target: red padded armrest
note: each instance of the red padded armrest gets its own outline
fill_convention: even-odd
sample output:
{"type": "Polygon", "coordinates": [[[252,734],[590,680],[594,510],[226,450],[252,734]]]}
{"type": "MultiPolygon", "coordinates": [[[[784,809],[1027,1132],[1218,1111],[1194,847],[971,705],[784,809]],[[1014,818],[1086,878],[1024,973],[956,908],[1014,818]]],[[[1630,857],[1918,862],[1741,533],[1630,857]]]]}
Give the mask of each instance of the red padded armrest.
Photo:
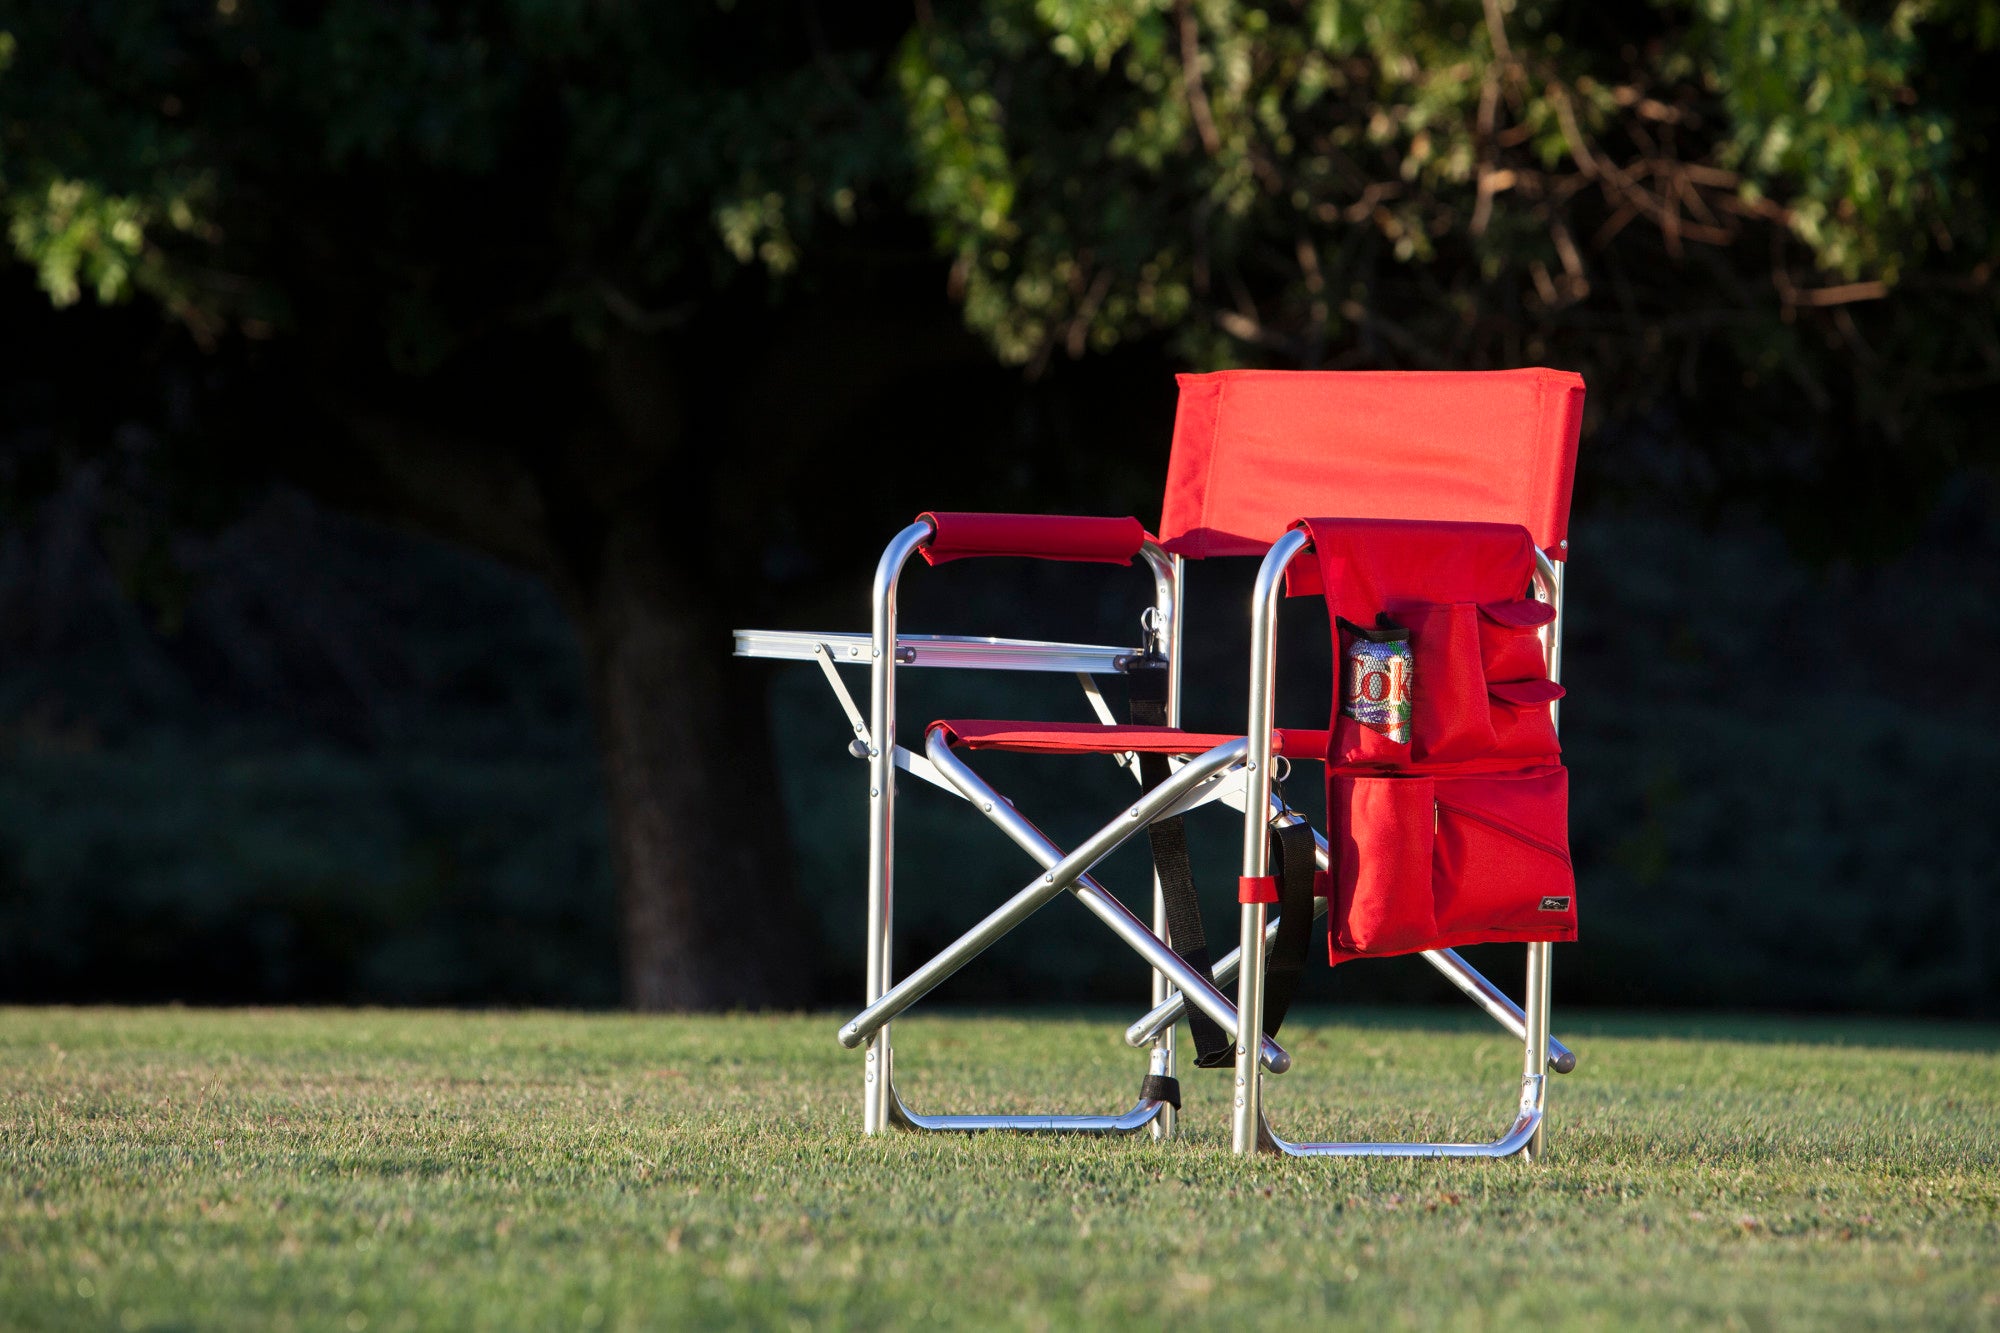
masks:
{"type": "Polygon", "coordinates": [[[1127,564],[1139,552],[1146,534],[1137,519],[1072,516],[934,512],[918,516],[933,527],[934,536],[921,552],[930,565],[971,557],[1014,556],[1064,561],[1127,564]]]}

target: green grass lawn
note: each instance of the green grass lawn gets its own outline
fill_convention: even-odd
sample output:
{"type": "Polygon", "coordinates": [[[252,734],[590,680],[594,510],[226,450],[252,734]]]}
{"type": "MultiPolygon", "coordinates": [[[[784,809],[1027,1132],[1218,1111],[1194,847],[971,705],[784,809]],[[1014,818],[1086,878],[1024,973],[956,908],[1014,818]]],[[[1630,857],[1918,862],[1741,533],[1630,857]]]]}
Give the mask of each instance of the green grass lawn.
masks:
{"type": "MultiPolygon", "coordinates": [[[[1551,1159],[1544,1164],[1238,1160],[1227,1155],[1223,1076],[1191,1080],[1183,1141],[893,1135],[865,1141],[858,1132],[859,1057],[835,1045],[836,1016],[685,1019],[538,1014],[0,1010],[0,1328],[250,1328],[1033,1327],[1211,1325],[1450,1327],[2000,1328],[2000,1031],[1938,1025],[1582,1019],[1558,1028],[1583,1054],[1579,1070],[1553,1087],[1551,1159]]],[[[1510,1040],[1454,1015],[1316,1013],[1286,1031],[1296,1070],[1267,1084],[1275,1120],[1289,1137],[1492,1136],[1508,1117],[1518,1056],[1510,1040]]],[[[1136,1089],[1140,1062],[1117,1039],[1127,1014],[1032,1018],[925,1017],[898,1025],[900,1080],[918,1109],[1123,1109],[1136,1089]]]]}

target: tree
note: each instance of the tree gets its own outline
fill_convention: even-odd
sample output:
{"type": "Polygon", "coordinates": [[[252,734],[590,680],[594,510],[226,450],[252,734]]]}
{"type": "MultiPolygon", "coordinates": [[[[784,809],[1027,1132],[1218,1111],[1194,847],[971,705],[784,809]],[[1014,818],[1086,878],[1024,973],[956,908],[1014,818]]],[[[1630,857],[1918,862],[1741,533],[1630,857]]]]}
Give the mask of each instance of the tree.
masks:
{"type": "Polygon", "coordinates": [[[271,6],[250,0],[7,7],[0,31],[4,203],[11,242],[53,301],[150,299],[218,361],[240,365],[266,408],[244,430],[245,465],[273,467],[337,501],[409,522],[542,572],[570,606],[587,652],[620,869],[627,994],[648,1009],[799,1000],[814,981],[792,909],[786,841],[770,813],[763,702],[725,659],[730,613],[755,606],[770,525],[763,470],[792,471],[817,438],[790,402],[813,375],[813,411],[836,419],[901,368],[962,352],[901,313],[911,244],[881,246],[871,216],[903,163],[895,100],[874,90],[895,29],[834,31],[757,8],[569,3],[271,6]],[[793,278],[803,248],[829,223],[846,223],[814,281],[793,278]],[[865,291],[885,312],[837,327],[828,317],[865,291]]]}
{"type": "MultiPolygon", "coordinates": [[[[1850,492],[1880,512],[1883,444],[1917,478],[1982,449],[1980,420],[2000,378],[1993,102],[1980,80],[2000,35],[2000,7],[1990,3],[1843,4],[1841,0],[1561,3],[1557,0],[1239,4],[1224,0],[995,0],[937,9],[910,34],[899,60],[922,207],[932,219],[968,318],[1004,360],[1028,365],[1161,335],[1191,364],[1407,367],[1555,364],[1578,368],[1629,423],[1667,415],[1703,446],[1691,461],[1709,498],[1850,492]]],[[[1657,486],[1633,451],[1607,463],[1629,485],[1657,486]]]]}
{"type": "Polygon", "coordinates": [[[812,541],[814,515],[841,509],[849,530],[883,531],[896,516],[858,482],[867,434],[830,432],[903,374],[967,360],[940,286],[1000,361],[1030,370],[1136,342],[1193,365],[1472,366],[1546,361],[1583,368],[1626,424],[1621,448],[1589,455],[1598,492],[1675,485],[1699,500],[1756,499],[1823,535],[1829,499],[1865,515],[1920,514],[1926,481],[1984,447],[1978,425],[2000,377],[1992,187],[1996,113],[1980,76],[2000,33],[1995,0],[1652,1],[918,0],[913,19],[776,5],[487,0],[275,6],[264,0],[85,0],[65,6],[0,5],[0,196],[12,249],[56,304],[143,298],[261,388],[245,451],[343,502],[391,514],[541,571],[570,605],[588,652],[620,857],[630,999],[646,1007],[697,1007],[795,996],[806,973],[796,943],[749,944],[741,897],[756,894],[758,926],[788,916],[785,856],[756,778],[764,743],[761,705],[720,659],[725,605],[755,604],[769,531],[812,541]],[[1648,438],[1688,439],[1665,476],[1648,438]]]}

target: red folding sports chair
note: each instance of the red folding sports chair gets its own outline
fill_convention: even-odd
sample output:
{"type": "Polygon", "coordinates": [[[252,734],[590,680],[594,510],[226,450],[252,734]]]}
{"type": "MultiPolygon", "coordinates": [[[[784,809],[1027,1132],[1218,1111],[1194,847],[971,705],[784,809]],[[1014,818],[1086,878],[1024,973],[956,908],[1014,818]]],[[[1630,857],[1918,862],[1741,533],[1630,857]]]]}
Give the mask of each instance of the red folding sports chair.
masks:
{"type": "Polygon", "coordinates": [[[1546,1069],[1567,1072],[1575,1057],[1548,1033],[1550,942],[1575,936],[1554,703],[1559,694],[1561,569],[1583,384],[1572,374],[1533,370],[1471,373],[1230,372],[1184,377],[1159,539],[1131,520],[928,513],[896,537],[878,565],[870,636],[739,631],[740,655],[817,659],[850,717],[856,754],[870,760],[869,1006],[840,1030],[847,1046],[867,1044],[863,1128],[1174,1132],[1177,1020],[1189,1019],[1203,1065],[1234,1064],[1233,1146],[1308,1155],[1541,1155],[1546,1069]],[[1125,1034],[1150,1054],[1140,1100],[1128,1113],[1104,1116],[923,1116],[904,1108],[894,1088],[889,1021],[1042,906],[1065,893],[1077,898],[1153,968],[1155,1006],[1125,1034]],[[1516,1120],[1498,1140],[1478,1144],[1284,1143],[1261,1116],[1262,1071],[1284,1072],[1290,1059],[1274,1039],[1316,911],[1329,911],[1332,960],[1418,952],[1525,1044],[1516,1120]],[[920,551],[929,562],[1002,555],[1146,565],[1155,596],[1138,648],[898,634],[894,592],[904,564],[920,551]],[[968,800],[1041,865],[1041,874],[959,939],[898,982],[890,975],[896,768],[968,800]],[[1383,616],[1413,639],[1416,690],[1410,738],[1394,741],[1335,710],[1327,732],[1272,731],[1274,603],[1288,575],[1294,590],[1327,597],[1340,651],[1383,616]],[[1250,717],[1241,737],[1179,729],[1182,561],[1229,555],[1263,555],[1253,603],[1250,717]],[[1098,723],[934,722],[920,756],[895,744],[895,677],[901,666],[1070,671],[1082,675],[1098,723]],[[1141,780],[1141,797],[1069,853],[1049,841],[961,757],[981,749],[1113,754],[1141,780]],[[1218,800],[1245,812],[1239,949],[1209,966],[1179,838],[1179,816],[1218,800]],[[1143,829],[1153,844],[1156,871],[1150,928],[1090,877],[1093,865],[1143,829]],[[1272,796],[1272,765],[1299,758],[1326,762],[1331,842],[1272,796]],[[1525,1007],[1517,1006],[1455,953],[1454,944],[1504,939],[1529,943],[1525,1007]],[[1115,724],[1092,678],[1117,672],[1134,684],[1134,721],[1115,724]],[[866,662],[872,675],[869,718],[850,699],[835,667],[866,662]],[[1236,979],[1235,1004],[1217,988],[1236,979]]]}

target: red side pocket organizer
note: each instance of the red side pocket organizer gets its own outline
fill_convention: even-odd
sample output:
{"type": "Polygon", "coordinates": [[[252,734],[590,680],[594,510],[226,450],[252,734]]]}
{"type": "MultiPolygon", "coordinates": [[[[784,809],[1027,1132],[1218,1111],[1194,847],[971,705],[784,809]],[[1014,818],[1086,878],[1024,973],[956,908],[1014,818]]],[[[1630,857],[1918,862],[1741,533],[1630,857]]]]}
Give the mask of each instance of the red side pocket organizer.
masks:
{"type": "Polygon", "coordinates": [[[1424,949],[1438,930],[1432,907],[1432,845],[1436,812],[1433,781],[1426,776],[1333,775],[1329,787],[1334,859],[1331,942],[1335,952],[1392,954],[1424,949]]]}

